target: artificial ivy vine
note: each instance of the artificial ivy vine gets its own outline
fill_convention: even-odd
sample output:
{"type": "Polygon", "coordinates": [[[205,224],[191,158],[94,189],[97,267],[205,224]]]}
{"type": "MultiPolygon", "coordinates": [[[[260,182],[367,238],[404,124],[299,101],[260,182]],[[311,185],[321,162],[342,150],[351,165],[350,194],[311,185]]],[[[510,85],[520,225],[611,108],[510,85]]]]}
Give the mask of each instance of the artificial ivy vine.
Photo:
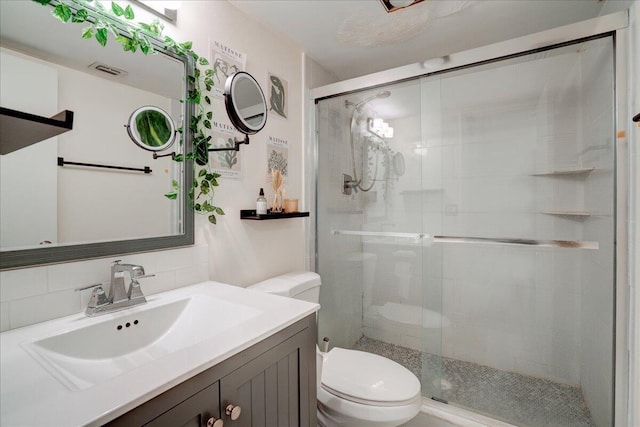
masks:
{"type": "MultiPolygon", "coordinates": [[[[192,51],[192,42],[179,43],[167,36],[162,36],[163,25],[157,19],[150,23],[134,23],[135,13],[129,4],[124,8],[112,1],[110,11],[99,0],[57,0],[51,14],[64,23],[86,24],[81,33],[83,39],[94,38],[102,46],[106,46],[110,33],[125,51],[133,53],[139,51],[146,55],[156,53],[149,37],[153,37],[164,41],[164,48],[184,56],[192,57],[195,63],[194,74],[186,77],[192,86],[185,101],[194,103],[197,112],[189,118],[188,128],[193,134],[193,150],[183,155],[176,155],[174,160],[178,162],[193,161],[195,170],[193,182],[188,193],[193,209],[200,214],[208,215],[208,220],[215,225],[217,221],[216,215],[225,215],[221,208],[213,205],[214,190],[219,184],[217,180],[221,175],[211,171],[208,160],[208,149],[211,138],[207,131],[211,129],[211,121],[213,114],[210,110],[211,100],[207,94],[212,90],[214,70],[207,68],[209,61],[192,51]],[[127,35],[122,35],[117,27],[105,18],[106,14],[122,23],[127,35]],[[96,9],[87,8],[91,3],[96,9]]],[[[172,191],[164,195],[170,199],[177,199],[180,186],[175,179],[172,183],[172,191]]],[[[53,0],[32,0],[47,7],[53,0]]],[[[182,134],[184,129],[177,130],[182,134]]]]}

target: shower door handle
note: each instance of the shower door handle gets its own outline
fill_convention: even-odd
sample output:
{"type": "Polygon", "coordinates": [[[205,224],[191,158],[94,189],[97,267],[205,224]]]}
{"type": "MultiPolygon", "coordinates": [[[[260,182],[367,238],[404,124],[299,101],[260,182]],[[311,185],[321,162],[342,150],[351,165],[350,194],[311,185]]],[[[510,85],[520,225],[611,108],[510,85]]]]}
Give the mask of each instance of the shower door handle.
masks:
{"type": "Polygon", "coordinates": [[[332,230],[331,233],[333,235],[350,235],[368,237],[398,238],[409,239],[413,240],[418,241],[422,239],[430,237],[429,235],[418,233],[389,232],[364,231],[352,230],[332,230]]]}

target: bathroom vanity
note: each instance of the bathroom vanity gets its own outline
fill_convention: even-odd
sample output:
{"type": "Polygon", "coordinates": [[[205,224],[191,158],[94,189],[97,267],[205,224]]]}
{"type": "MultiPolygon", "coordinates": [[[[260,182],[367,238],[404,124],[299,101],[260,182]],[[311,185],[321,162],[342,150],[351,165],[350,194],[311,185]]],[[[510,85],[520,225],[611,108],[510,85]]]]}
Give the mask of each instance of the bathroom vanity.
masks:
{"type": "Polygon", "coordinates": [[[265,294],[215,282],[206,282],[148,297],[148,304],[92,318],[79,314],[6,332],[0,335],[1,365],[0,425],[39,425],[44,419],[48,425],[172,426],[181,425],[206,426],[316,426],[315,318],[316,304],[265,294]]]}

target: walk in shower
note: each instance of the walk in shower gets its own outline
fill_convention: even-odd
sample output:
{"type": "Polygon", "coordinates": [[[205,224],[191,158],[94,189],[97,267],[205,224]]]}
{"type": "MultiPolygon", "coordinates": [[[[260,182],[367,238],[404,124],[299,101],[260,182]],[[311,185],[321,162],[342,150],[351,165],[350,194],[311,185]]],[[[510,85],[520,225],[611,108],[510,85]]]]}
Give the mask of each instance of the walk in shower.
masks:
{"type": "Polygon", "coordinates": [[[610,34],[421,77],[317,101],[316,269],[323,279],[318,338],[329,337],[332,345],[381,354],[406,366],[420,378],[424,396],[521,426],[613,426],[615,293],[615,208],[614,37],[610,34]]]}

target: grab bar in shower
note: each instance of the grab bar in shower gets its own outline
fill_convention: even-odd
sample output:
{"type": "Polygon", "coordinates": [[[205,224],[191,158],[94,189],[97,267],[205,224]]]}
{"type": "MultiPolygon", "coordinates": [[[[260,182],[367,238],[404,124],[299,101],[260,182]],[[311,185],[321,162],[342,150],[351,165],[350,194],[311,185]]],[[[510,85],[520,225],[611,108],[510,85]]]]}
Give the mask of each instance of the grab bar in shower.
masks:
{"type": "Polygon", "coordinates": [[[431,239],[435,242],[442,243],[454,243],[504,245],[547,247],[582,249],[594,250],[599,248],[598,242],[590,241],[554,240],[523,239],[521,238],[493,238],[471,237],[449,236],[433,236],[426,234],[414,233],[383,232],[348,230],[332,230],[331,235],[349,235],[371,237],[379,237],[402,238],[411,239],[417,242],[422,239],[431,239]]]}

